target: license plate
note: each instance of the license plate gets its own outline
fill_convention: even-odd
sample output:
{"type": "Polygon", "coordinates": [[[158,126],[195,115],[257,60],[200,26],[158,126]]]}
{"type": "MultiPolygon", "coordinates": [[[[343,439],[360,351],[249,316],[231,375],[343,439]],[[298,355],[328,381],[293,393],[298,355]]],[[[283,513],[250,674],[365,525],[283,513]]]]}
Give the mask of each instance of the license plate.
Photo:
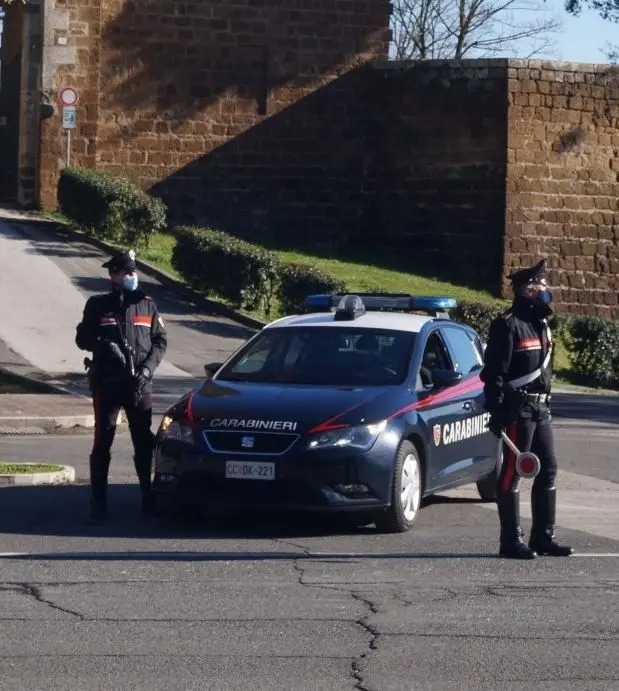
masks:
{"type": "Polygon", "coordinates": [[[225,477],[229,479],[267,480],[275,480],[275,463],[267,462],[228,461],[225,466],[225,477]]]}

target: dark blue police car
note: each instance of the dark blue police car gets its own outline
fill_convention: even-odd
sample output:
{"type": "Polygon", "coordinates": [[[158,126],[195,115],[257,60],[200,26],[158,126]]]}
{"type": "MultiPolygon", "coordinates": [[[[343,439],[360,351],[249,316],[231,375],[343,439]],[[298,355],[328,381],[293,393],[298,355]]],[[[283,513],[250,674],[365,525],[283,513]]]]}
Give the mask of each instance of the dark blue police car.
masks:
{"type": "Polygon", "coordinates": [[[457,305],[452,299],[393,295],[315,296],[305,299],[312,312],[276,320],[264,327],[225,362],[206,365],[207,379],[166,412],[157,434],[153,489],[161,504],[247,510],[266,508],[360,512],[359,522],[374,522],[381,532],[404,532],[412,527],[424,496],[469,483],[476,483],[482,499],[493,500],[500,461],[500,443],[487,429],[489,415],[484,409],[480,378],[484,344],[472,327],[451,320],[445,311],[457,305]]]}

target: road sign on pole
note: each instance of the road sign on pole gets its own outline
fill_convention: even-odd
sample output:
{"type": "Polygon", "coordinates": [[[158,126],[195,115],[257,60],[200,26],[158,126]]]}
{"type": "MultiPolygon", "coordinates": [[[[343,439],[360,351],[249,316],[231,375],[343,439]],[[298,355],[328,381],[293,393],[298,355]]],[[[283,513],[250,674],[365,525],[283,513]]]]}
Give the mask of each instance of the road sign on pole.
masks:
{"type": "Polygon", "coordinates": [[[71,157],[71,131],[76,128],[76,110],[75,106],[63,106],[63,127],[67,133],[67,167],[70,167],[71,157]]]}
{"type": "Polygon", "coordinates": [[[78,95],[77,90],[71,87],[67,87],[61,91],[60,96],[61,101],[64,106],[73,106],[77,103],[78,99],[78,95]]]}
{"type": "Polygon", "coordinates": [[[75,106],[63,106],[63,128],[67,130],[76,129],[76,110],[75,106]]]}

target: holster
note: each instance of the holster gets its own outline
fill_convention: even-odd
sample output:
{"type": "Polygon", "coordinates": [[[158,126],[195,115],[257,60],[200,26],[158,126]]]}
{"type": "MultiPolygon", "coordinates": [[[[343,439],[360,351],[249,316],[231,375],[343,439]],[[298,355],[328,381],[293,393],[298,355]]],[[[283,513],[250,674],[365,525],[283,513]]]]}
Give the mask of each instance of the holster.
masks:
{"type": "Polygon", "coordinates": [[[99,367],[89,358],[84,358],[84,364],[88,381],[89,389],[92,395],[95,392],[98,382],[99,367]]]}
{"type": "Polygon", "coordinates": [[[508,423],[513,423],[518,419],[526,401],[526,397],[522,392],[515,390],[509,385],[505,385],[503,392],[503,408],[505,421],[508,423]]]}

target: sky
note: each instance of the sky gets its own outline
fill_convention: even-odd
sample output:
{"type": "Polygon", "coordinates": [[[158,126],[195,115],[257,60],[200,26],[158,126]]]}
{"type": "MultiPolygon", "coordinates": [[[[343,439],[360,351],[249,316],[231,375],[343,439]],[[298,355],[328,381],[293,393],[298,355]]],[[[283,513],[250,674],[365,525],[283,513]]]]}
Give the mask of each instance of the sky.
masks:
{"type": "Polygon", "coordinates": [[[563,2],[559,0],[548,0],[549,4],[557,7],[555,11],[560,17],[563,24],[563,29],[556,37],[556,52],[552,59],[570,62],[593,63],[606,63],[607,59],[600,50],[607,43],[619,45],[619,24],[602,19],[597,12],[587,9],[583,9],[579,17],[573,17],[563,10],[563,2]]]}

